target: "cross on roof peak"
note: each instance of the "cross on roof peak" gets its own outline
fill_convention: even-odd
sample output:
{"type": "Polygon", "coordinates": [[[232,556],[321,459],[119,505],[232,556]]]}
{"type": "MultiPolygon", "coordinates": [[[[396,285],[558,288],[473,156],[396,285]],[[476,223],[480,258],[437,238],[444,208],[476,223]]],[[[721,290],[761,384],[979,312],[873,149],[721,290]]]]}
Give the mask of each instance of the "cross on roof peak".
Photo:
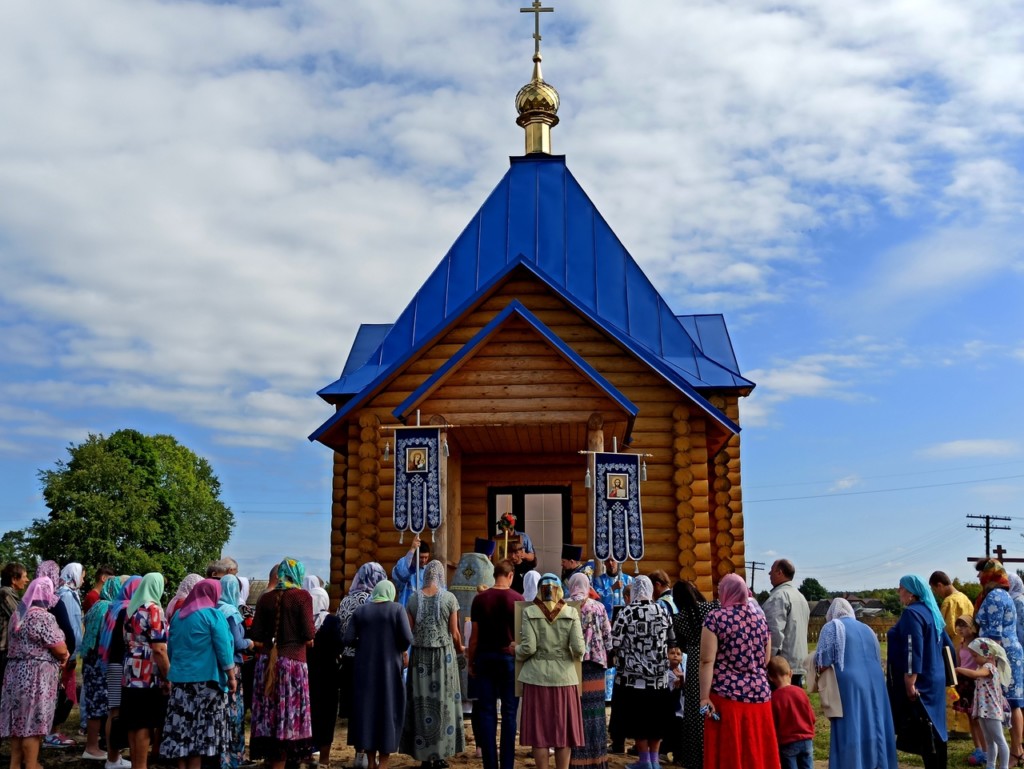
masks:
{"type": "Polygon", "coordinates": [[[535,17],[535,30],[533,36],[535,43],[535,56],[540,55],[540,44],[542,37],[540,33],[540,13],[547,12],[554,12],[553,7],[543,7],[541,0],[533,0],[532,6],[528,8],[520,8],[520,13],[533,13],[535,17]]]}

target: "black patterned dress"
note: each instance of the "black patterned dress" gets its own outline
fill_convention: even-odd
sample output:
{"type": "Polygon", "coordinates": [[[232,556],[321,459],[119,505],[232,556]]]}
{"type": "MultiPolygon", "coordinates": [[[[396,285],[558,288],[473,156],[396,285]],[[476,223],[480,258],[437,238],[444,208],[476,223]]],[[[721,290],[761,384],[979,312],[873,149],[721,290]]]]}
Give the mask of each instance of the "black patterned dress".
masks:
{"type": "Polygon", "coordinates": [[[704,720],[699,713],[699,686],[700,640],[704,620],[712,610],[719,608],[720,603],[716,600],[712,602],[698,602],[695,613],[684,608],[673,616],[673,625],[677,642],[687,657],[684,687],[684,719],[673,719],[674,734],[668,737],[664,750],[671,750],[673,760],[686,769],[703,769],[704,720]]]}

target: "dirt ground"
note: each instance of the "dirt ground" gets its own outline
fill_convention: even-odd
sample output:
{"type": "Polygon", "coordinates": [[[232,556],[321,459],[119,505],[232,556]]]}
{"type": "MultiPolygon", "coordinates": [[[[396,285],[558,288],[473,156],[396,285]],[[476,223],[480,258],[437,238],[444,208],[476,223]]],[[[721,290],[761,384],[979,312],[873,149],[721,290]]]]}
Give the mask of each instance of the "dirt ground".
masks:
{"type": "MultiPolygon", "coordinates": [[[[68,730],[64,732],[78,741],[77,747],[64,749],[43,749],[40,761],[44,767],[60,766],[64,769],[102,769],[101,762],[84,760],[80,757],[84,748],[84,737],[68,730]]],[[[346,728],[343,722],[339,722],[330,761],[330,769],[351,769],[354,761],[354,749],[346,745],[346,728]]],[[[475,746],[471,729],[467,720],[466,725],[467,751],[448,760],[452,769],[479,769],[482,765],[481,759],[475,757],[475,746]]],[[[395,769],[418,769],[420,763],[407,755],[396,754],[392,757],[391,766],[395,769]]],[[[516,745],[516,765],[528,769],[535,766],[530,749],[516,745]]],[[[609,758],[609,769],[621,769],[636,760],[633,756],[610,754],[609,758]]],[[[0,748],[0,761],[7,763],[10,755],[6,740],[0,748]]],[[[176,765],[162,760],[149,764],[156,769],[165,769],[176,765]]],[[[827,762],[821,761],[815,763],[816,769],[827,769],[827,762]]],[[[77,712],[68,723],[77,723],[77,712]]]]}

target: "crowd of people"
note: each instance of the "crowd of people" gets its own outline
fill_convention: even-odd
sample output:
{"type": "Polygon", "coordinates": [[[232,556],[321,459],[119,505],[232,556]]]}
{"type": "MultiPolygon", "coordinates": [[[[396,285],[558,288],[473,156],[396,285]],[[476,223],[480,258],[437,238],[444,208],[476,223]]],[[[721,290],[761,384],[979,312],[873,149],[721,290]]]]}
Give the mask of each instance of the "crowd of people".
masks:
{"type": "Polygon", "coordinates": [[[814,653],[807,654],[808,605],[793,583],[796,568],[783,558],[771,566],[772,592],[760,607],[740,575],[725,575],[711,601],[688,581],[672,582],[663,571],[629,577],[611,560],[597,578],[574,545],[564,548],[561,574],[538,573],[530,542],[517,541],[506,560],[493,561],[494,542],[477,539],[475,552],[464,555],[449,586],[449,570],[418,537],[390,574],[377,562],[362,563],[334,614],[322,582],[289,557],[272,567],[267,589],[249,606],[249,584],[229,557],[184,578],[165,607],[163,574],[121,575],[100,567],[87,594],[83,565],[43,561],[31,582],[23,564],[9,563],[0,573],[0,736],[11,740],[11,769],[38,769],[40,748],[78,744],[56,730],[78,703],[86,739],[82,759],[103,761],[106,769],[146,769],[153,756],[178,762],[179,769],[233,769],[261,759],[273,769],[314,761],[329,765],[338,717],[346,718],[357,769],[387,769],[394,753],[412,756],[425,769],[443,769],[466,748],[470,728],[484,769],[514,769],[517,736],[541,769],[607,769],[609,752],[624,752],[629,739],[637,758],[629,769],[658,769],[666,760],[688,769],[734,766],[812,768],[815,716],[804,687],[818,690],[831,727],[830,766],[834,769],[897,769],[896,748],[921,754],[926,767],[946,767],[946,707],[951,676],[959,675],[958,708],[969,715],[976,750],[971,763],[1003,768],[1024,762],[1021,739],[1024,686],[1024,583],[991,559],[978,564],[982,593],[973,605],[942,572],[901,578],[898,592],[905,609],[889,633],[885,661],[876,635],[841,597],[832,601],[814,653]]]}

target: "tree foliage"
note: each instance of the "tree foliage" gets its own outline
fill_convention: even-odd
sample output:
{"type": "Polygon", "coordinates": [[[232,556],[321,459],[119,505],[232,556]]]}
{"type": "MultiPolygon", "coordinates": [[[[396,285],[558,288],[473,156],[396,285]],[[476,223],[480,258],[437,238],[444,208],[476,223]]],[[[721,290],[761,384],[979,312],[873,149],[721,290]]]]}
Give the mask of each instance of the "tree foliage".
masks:
{"type": "Polygon", "coordinates": [[[43,497],[50,511],[48,519],[37,519],[27,531],[32,551],[61,563],[78,560],[90,568],[107,563],[122,573],[162,572],[172,587],[191,571],[202,573],[208,561],[218,557],[234,526],[233,513],[219,500],[220,484],[209,463],[168,435],[148,436],[128,428],[105,436],[90,434],[86,442],[68,445],[69,460],[58,460],[54,469],[39,471],[43,497]]]}
{"type": "Polygon", "coordinates": [[[802,581],[798,589],[801,594],[809,601],[823,600],[829,597],[828,591],[823,587],[819,581],[809,576],[802,581]]]}

